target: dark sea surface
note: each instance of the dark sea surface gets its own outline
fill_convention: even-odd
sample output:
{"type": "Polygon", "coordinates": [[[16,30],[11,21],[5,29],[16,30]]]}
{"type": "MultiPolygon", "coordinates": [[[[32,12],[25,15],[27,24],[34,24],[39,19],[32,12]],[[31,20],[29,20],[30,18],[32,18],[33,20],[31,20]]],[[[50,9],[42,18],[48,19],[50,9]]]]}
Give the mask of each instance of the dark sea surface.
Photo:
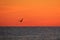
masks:
{"type": "Polygon", "coordinates": [[[12,27],[14,26],[10,27],[8,26],[4,27],[0,26],[0,40],[60,40],[60,27],[54,26],[56,27],[51,26],[53,27],[41,27],[37,26],[33,27],[26,27],[28,26],[24,27],[20,27],[16,26],[18,27],[12,27]]]}

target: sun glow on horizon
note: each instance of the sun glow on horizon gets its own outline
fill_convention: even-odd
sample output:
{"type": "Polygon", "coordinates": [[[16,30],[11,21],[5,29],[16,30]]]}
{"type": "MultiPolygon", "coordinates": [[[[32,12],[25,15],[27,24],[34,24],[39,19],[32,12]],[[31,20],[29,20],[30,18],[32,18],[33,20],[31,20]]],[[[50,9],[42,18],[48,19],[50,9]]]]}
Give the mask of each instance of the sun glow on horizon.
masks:
{"type": "Polygon", "coordinates": [[[0,0],[0,26],[60,26],[60,0],[0,0]],[[19,20],[18,22],[19,18],[24,18],[24,19],[23,23],[19,23],[19,20]]]}

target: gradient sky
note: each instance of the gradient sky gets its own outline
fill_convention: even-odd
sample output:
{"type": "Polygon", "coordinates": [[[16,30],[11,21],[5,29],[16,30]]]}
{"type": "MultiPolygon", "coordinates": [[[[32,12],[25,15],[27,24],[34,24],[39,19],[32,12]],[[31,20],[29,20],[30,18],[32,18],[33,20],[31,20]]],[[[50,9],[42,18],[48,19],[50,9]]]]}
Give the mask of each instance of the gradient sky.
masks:
{"type": "Polygon", "coordinates": [[[0,26],[60,26],[60,0],[0,0],[0,26]],[[24,18],[23,23],[21,23],[18,21],[22,18],[24,18]]]}

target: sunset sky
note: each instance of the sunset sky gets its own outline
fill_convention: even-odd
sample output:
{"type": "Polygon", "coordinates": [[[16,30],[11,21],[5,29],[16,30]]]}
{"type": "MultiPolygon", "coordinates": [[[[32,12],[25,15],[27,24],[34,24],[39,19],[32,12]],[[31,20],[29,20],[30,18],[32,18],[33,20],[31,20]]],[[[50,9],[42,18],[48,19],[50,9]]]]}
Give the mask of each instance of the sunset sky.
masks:
{"type": "Polygon", "coordinates": [[[0,26],[60,26],[60,0],[0,0],[0,26]],[[19,22],[19,21],[22,17],[24,19],[22,23],[19,22]]]}

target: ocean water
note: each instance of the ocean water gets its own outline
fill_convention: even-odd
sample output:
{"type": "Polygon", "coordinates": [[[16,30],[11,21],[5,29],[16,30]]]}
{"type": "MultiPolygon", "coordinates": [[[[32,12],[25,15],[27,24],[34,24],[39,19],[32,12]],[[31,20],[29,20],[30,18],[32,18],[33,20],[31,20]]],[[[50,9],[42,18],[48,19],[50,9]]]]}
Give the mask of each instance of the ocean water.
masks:
{"type": "Polygon", "coordinates": [[[37,27],[39,26],[31,27],[15,27],[11,26],[13,27],[0,27],[0,40],[60,40],[60,27],[37,27]]]}

